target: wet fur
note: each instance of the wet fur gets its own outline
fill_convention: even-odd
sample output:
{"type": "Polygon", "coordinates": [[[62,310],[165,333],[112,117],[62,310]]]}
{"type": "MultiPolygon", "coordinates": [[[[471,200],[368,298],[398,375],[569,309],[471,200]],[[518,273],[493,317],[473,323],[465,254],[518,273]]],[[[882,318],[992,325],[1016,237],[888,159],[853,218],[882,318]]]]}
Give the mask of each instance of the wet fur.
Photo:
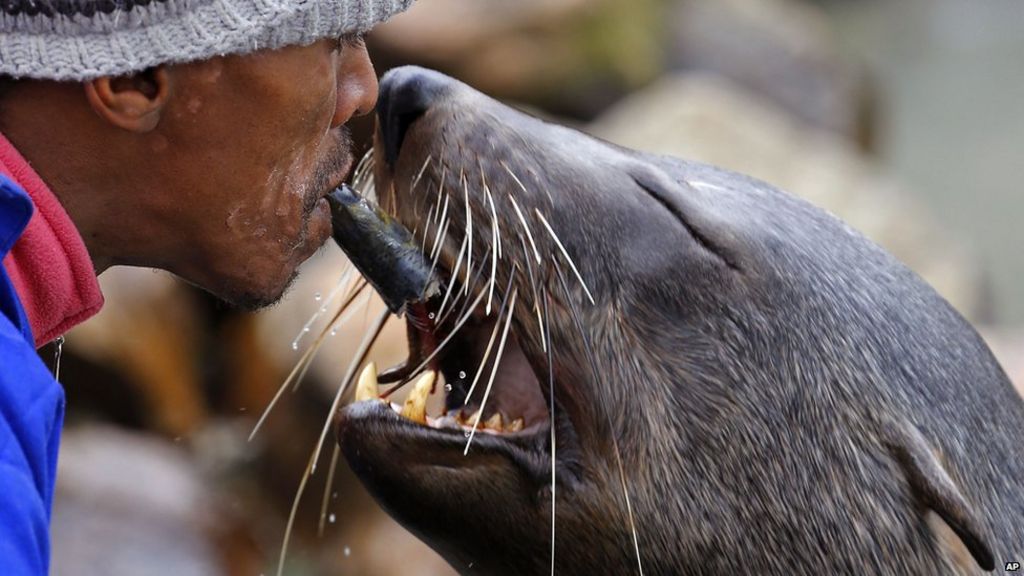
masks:
{"type": "MultiPolygon", "coordinates": [[[[574,286],[568,299],[550,265],[538,273],[553,300],[550,312],[559,418],[557,574],[626,574],[638,571],[612,450],[613,436],[622,448],[645,574],[971,574],[1024,556],[1024,405],[979,335],[931,287],[887,253],[822,210],[747,177],[695,163],[622,149],[520,114],[453,82],[447,94],[409,134],[391,182],[411,181],[427,153],[444,157],[452,189],[461,170],[468,174],[481,165],[494,191],[513,191],[521,207],[540,208],[558,231],[598,301],[591,307],[574,286]],[[499,159],[515,170],[528,190],[519,190],[499,168],[499,159]],[[586,335],[575,330],[572,306],[582,317],[586,335]],[[588,343],[600,373],[590,369],[588,343]]],[[[477,460],[449,457],[445,446],[428,455],[440,463],[402,470],[395,462],[420,457],[376,437],[373,429],[355,431],[341,423],[346,456],[386,509],[442,554],[463,574],[548,574],[549,496],[543,459],[522,465],[487,451],[477,460]]],[[[535,370],[547,371],[529,289],[514,327],[535,370]]],[[[489,241],[485,201],[477,190],[472,198],[480,247],[489,241]]],[[[517,246],[515,218],[507,204],[499,214],[506,247],[517,246]]],[[[420,202],[420,218],[430,204],[427,194],[393,206],[408,223],[414,219],[409,203],[420,202]]],[[[437,189],[442,171],[430,170],[425,189],[437,189]]]]}

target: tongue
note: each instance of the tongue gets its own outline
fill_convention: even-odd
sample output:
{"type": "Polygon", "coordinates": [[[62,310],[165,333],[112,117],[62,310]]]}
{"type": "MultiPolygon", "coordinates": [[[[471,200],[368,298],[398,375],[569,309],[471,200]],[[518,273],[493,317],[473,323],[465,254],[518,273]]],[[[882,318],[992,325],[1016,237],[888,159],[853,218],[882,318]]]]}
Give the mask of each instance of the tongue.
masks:
{"type": "MultiPolygon", "coordinates": [[[[547,418],[548,411],[547,404],[535,375],[516,339],[510,338],[506,350],[501,359],[483,417],[488,418],[497,412],[512,417],[522,417],[527,424],[539,422],[547,418]]],[[[481,384],[474,392],[469,404],[476,406],[480,405],[493,366],[489,366],[481,378],[481,384]]]]}
{"type": "Polygon", "coordinates": [[[406,381],[413,375],[413,371],[418,368],[433,350],[431,343],[435,337],[432,331],[423,330],[413,320],[421,306],[415,306],[410,309],[410,321],[406,322],[409,355],[402,364],[388,369],[378,375],[378,383],[387,384],[406,381]]]}

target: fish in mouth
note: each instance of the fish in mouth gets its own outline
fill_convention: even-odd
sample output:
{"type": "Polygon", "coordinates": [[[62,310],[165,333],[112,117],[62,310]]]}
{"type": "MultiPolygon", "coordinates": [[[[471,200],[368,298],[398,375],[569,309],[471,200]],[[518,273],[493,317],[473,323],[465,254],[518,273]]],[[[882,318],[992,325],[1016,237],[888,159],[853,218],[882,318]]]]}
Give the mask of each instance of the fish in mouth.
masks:
{"type": "MultiPolygon", "coordinates": [[[[383,211],[410,231],[436,285],[404,305],[410,354],[405,364],[379,373],[373,364],[360,371],[355,401],[337,412],[337,441],[348,463],[384,509],[464,574],[670,574],[969,573],[1021,550],[1024,528],[999,512],[1024,509],[1024,407],[976,332],[920,279],[874,245],[822,211],[749,178],[702,165],[626,150],[520,113],[438,73],[407,66],[382,79],[372,178],[383,211]],[[983,459],[995,457],[1014,469],[996,473],[983,459]],[[444,397],[433,413],[427,406],[431,392],[444,397]],[[397,390],[407,390],[403,403],[393,402],[397,390]]],[[[380,272],[370,281],[384,293],[405,280],[380,272]]]]}

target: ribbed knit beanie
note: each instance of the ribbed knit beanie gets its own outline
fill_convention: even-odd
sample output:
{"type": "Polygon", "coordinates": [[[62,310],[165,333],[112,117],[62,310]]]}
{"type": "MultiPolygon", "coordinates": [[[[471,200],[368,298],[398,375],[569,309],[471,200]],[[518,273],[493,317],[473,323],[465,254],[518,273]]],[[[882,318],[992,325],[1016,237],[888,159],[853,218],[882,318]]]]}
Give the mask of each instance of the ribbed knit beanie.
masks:
{"type": "Polygon", "coordinates": [[[376,24],[409,7],[414,0],[0,0],[0,75],[56,80],[81,81],[139,71],[156,65],[201,60],[220,55],[238,54],[293,45],[304,45],[322,39],[367,31],[376,24]]]}

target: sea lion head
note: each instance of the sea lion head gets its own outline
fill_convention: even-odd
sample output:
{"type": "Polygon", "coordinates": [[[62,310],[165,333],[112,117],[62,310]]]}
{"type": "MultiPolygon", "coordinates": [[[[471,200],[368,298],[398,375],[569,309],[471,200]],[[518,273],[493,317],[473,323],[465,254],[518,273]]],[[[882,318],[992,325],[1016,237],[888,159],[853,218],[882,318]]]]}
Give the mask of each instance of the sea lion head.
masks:
{"type": "MultiPolygon", "coordinates": [[[[855,458],[830,454],[866,439],[846,437],[846,422],[861,418],[893,372],[891,339],[928,328],[907,326],[927,316],[929,329],[963,324],[944,302],[891,257],[831,216],[762,183],[714,168],[627,150],[514,110],[438,73],[411,67],[392,72],[382,81],[374,179],[382,207],[415,232],[442,277],[442,295],[430,301],[428,316],[441,324],[427,336],[410,322],[411,362],[384,379],[410,379],[409,370],[446,342],[430,363],[446,376],[445,414],[416,424],[377,400],[349,404],[338,417],[340,444],[349,463],[385,509],[465,574],[549,574],[610,574],[671,573],[736,566],[797,567],[799,554],[819,561],[813,538],[791,528],[806,520],[799,495],[823,469],[864,482],[879,480],[855,458]],[[472,416],[486,398],[486,406],[468,447],[472,416]],[[503,351],[497,370],[484,356],[503,351]],[[729,554],[750,545],[748,560],[729,554]]],[[[814,506],[870,515],[870,497],[837,489],[814,495],[814,506]]],[[[914,367],[935,350],[903,351],[900,360],[914,367]]],[[[842,536],[832,546],[839,555],[860,545],[842,536]]],[[[962,374],[977,367],[949,365],[946,369],[962,374]]]]}

